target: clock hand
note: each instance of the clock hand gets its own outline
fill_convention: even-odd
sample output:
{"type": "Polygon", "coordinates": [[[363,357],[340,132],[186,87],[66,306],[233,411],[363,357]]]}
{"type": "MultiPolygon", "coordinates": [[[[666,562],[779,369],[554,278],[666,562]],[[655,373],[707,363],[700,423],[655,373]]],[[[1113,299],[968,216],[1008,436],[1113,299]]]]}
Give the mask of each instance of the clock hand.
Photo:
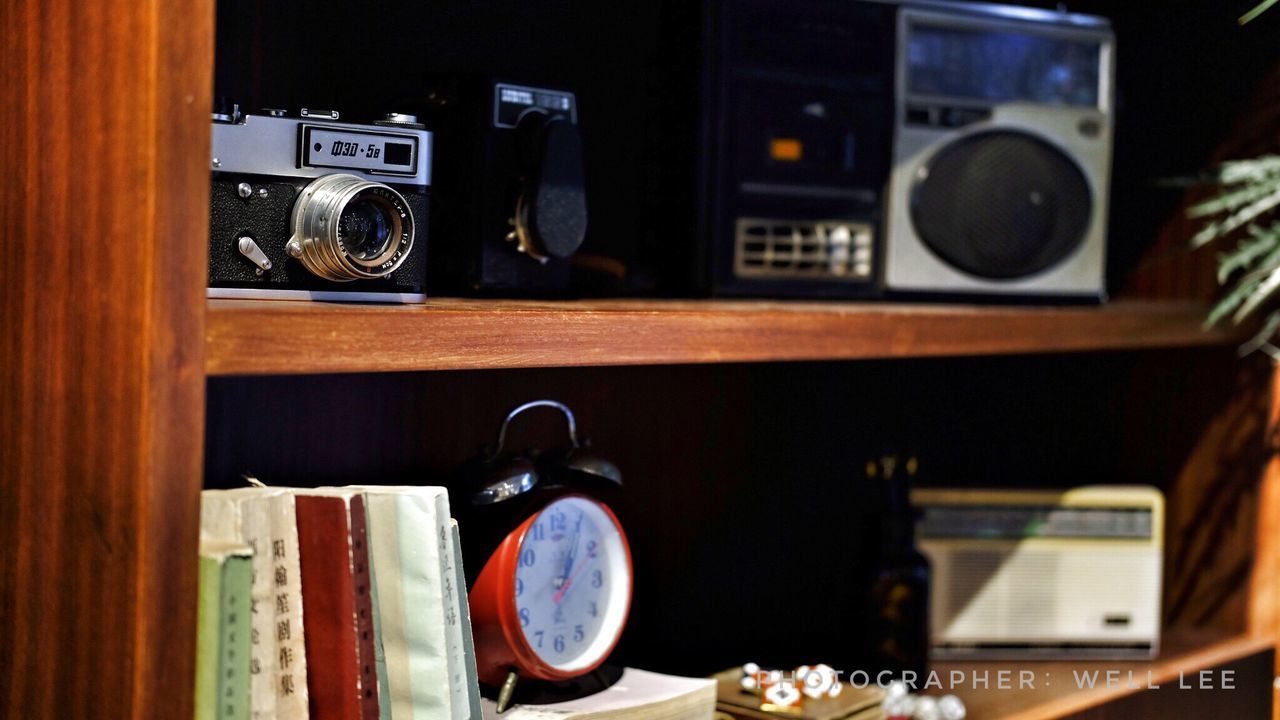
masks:
{"type": "Polygon", "coordinates": [[[553,602],[559,604],[568,590],[572,585],[574,581],[583,568],[590,564],[590,558],[588,561],[577,567],[575,571],[561,586],[553,597],[553,602]]]}
{"type": "Polygon", "coordinates": [[[576,555],[580,536],[580,532],[575,532],[572,544],[569,552],[566,558],[565,568],[563,574],[563,579],[568,579],[576,559],[576,555]]]}
{"type": "Polygon", "coordinates": [[[581,525],[584,516],[581,513],[575,526],[575,532],[569,553],[567,555],[564,570],[560,578],[560,587],[563,587],[568,581],[575,561],[581,533],[581,525]]]}

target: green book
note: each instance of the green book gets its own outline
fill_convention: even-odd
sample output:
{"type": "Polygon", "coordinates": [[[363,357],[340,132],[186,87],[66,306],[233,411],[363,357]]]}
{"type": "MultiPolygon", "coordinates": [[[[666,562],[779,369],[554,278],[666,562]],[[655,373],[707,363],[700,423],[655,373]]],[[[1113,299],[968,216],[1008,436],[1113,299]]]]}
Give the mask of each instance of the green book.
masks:
{"type": "Polygon", "coordinates": [[[198,615],[196,697],[195,720],[248,720],[249,714],[252,554],[249,546],[237,543],[205,541],[200,548],[198,615]]]}

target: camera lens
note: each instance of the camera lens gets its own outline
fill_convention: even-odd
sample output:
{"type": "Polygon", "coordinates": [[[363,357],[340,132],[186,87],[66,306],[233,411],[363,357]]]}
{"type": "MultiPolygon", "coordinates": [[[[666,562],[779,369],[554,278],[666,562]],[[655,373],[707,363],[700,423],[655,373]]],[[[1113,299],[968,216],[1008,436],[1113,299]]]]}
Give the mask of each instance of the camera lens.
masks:
{"type": "Polygon", "coordinates": [[[294,204],[292,219],[296,256],[314,275],[333,281],[346,281],[384,277],[401,265],[412,248],[414,236],[414,218],[403,196],[388,186],[347,174],[333,174],[316,179],[305,188],[294,204]]]}
{"type": "Polygon", "coordinates": [[[386,248],[390,237],[393,221],[389,213],[390,207],[374,198],[365,197],[349,202],[340,215],[338,233],[349,253],[362,260],[368,260],[382,254],[386,248]]]}

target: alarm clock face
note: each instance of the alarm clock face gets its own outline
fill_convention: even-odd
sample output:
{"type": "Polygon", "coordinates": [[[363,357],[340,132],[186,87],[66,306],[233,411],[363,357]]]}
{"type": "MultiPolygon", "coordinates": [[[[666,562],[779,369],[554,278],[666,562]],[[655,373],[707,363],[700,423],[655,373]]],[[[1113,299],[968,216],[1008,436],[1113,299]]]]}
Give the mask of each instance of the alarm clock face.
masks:
{"type": "Polygon", "coordinates": [[[615,517],[604,505],[583,496],[567,496],[548,504],[528,527],[519,549],[514,586],[516,611],[521,632],[531,651],[558,673],[588,672],[606,657],[620,636],[629,608],[632,582],[629,552],[624,535],[615,517]]]}

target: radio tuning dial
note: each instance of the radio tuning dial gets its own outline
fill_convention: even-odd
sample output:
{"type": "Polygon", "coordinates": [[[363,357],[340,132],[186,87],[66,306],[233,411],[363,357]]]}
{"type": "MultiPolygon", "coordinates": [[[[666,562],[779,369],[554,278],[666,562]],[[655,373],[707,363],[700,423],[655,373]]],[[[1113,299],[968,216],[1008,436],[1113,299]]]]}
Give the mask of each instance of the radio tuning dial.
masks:
{"type": "Polygon", "coordinates": [[[576,252],[585,238],[587,219],[581,140],[577,127],[567,119],[542,112],[527,113],[517,127],[522,182],[512,221],[514,228],[507,238],[516,242],[519,251],[544,264],[551,258],[567,259],[576,252]]]}

